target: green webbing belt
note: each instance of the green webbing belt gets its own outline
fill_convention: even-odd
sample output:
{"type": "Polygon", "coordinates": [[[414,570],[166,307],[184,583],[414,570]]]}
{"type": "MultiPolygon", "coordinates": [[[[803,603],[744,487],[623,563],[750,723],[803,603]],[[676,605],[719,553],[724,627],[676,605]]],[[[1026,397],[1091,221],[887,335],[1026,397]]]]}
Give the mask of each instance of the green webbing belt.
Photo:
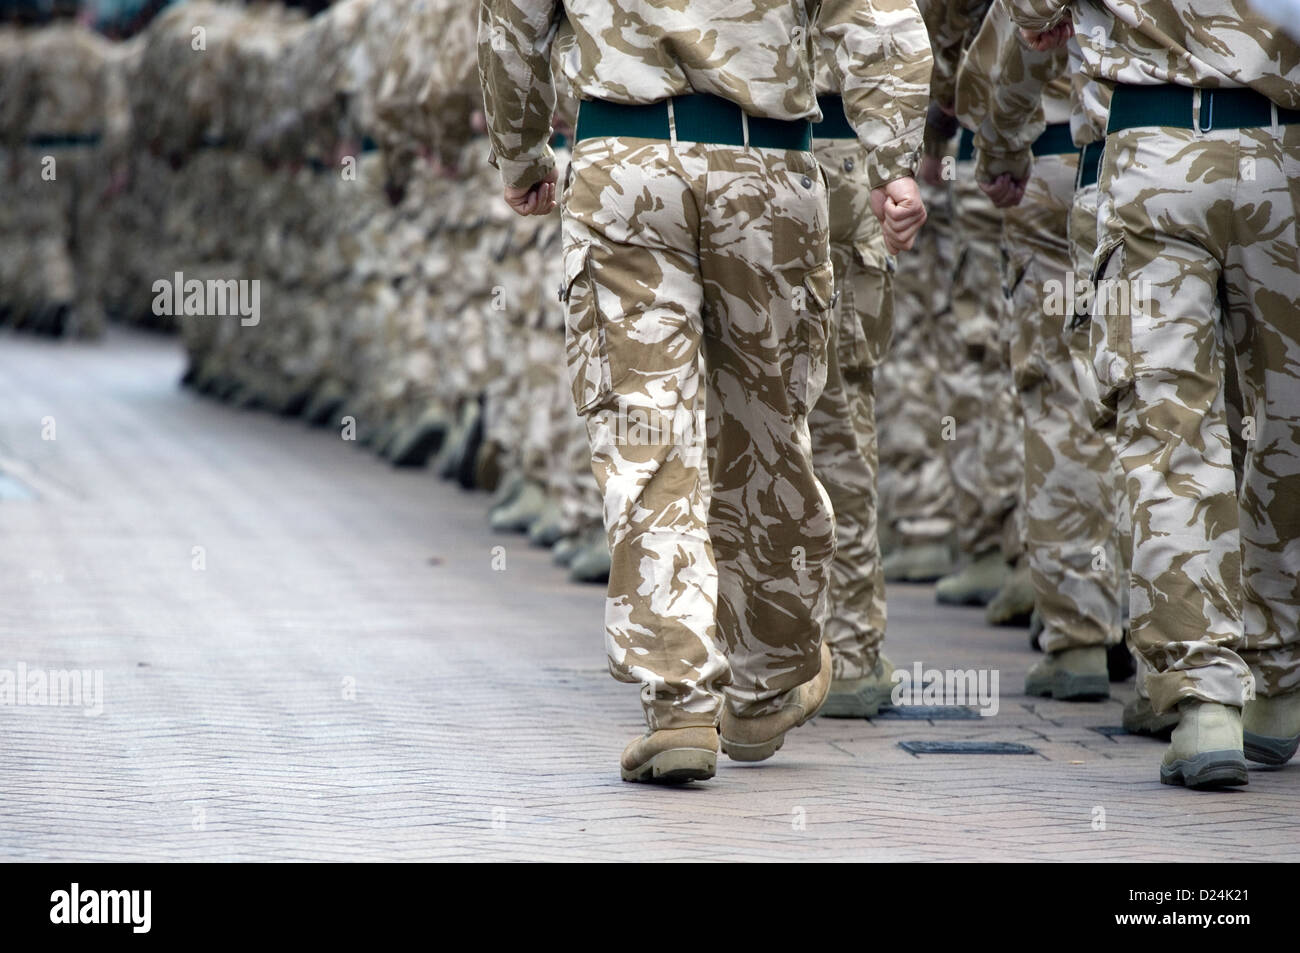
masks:
{"type": "MultiPolygon", "coordinates": [[[[580,104],[576,141],[602,137],[619,137],[670,140],[668,100],[650,104],[629,105],[589,99],[580,104]]],[[[677,141],[736,146],[744,146],[743,111],[734,103],[710,94],[692,94],[672,98],[677,141]]],[[[811,123],[805,120],[780,120],[749,116],[748,121],[750,147],[806,151],[811,148],[811,123]]]]}

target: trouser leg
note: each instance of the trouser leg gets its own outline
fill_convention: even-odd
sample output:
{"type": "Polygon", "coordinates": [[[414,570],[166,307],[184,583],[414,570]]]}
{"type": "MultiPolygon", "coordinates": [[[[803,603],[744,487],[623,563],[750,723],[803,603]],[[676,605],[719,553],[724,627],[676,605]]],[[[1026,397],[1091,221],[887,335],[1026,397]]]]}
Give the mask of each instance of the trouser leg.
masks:
{"type": "Polygon", "coordinates": [[[1048,652],[1118,642],[1121,632],[1120,560],[1115,536],[1114,452],[1094,427],[1076,379],[1068,342],[1067,283],[1072,285],[1070,249],[1065,237],[1077,165],[1077,156],[1039,156],[1023,203],[1007,213],[1005,235],[1013,282],[1011,304],[1013,372],[1025,424],[1026,549],[1035,591],[1035,606],[1045,626],[1039,644],[1048,652]]]}
{"type": "Polygon", "coordinates": [[[1235,445],[1245,449],[1240,478],[1240,517],[1244,643],[1240,654],[1252,671],[1259,695],[1272,696],[1300,689],[1300,126],[1285,126],[1276,137],[1269,128],[1242,130],[1238,143],[1239,167],[1253,166],[1249,200],[1238,200],[1233,245],[1228,251],[1224,274],[1229,322],[1241,384],[1242,428],[1235,445]]]}
{"type": "Polygon", "coordinates": [[[1117,445],[1132,513],[1131,637],[1155,671],[1146,681],[1154,709],[1164,712],[1186,697],[1240,707],[1253,695],[1253,677],[1239,653],[1243,646],[1240,590],[1241,553],[1237,497],[1225,403],[1224,315],[1219,294],[1225,245],[1231,240],[1214,210],[1217,201],[1233,206],[1231,176],[1208,183],[1193,167],[1236,169],[1235,131],[1202,134],[1172,129],[1123,131],[1108,138],[1100,179],[1099,245],[1096,257],[1097,284],[1093,323],[1094,363],[1104,398],[1112,401],[1117,413],[1117,445]],[[1182,177],[1195,188],[1171,190],[1163,186],[1182,177]]]}
{"type": "Polygon", "coordinates": [[[606,605],[606,642],[611,672],[620,680],[640,683],[647,722],[652,730],[716,724],[728,666],[715,635],[718,577],[701,488],[705,436],[697,422],[700,389],[699,356],[704,289],[699,260],[699,225],[691,180],[700,176],[669,144],[641,145],[637,140],[593,139],[577,146],[564,204],[565,285],[567,290],[567,354],[575,404],[586,420],[594,473],[602,495],[612,563],[606,605]]]}
{"type": "Polygon", "coordinates": [[[756,716],[780,709],[786,693],[817,675],[835,526],[827,494],[814,474],[808,414],[825,385],[833,274],[829,259],[826,187],[811,153],[695,145],[691,150],[707,162],[708,173],[701,199],[700,269],[704,284],[709,433],[712,448],[709,532],[718,566],[718,632],[733,668],[728,700],[737,716],[756,716]]]}

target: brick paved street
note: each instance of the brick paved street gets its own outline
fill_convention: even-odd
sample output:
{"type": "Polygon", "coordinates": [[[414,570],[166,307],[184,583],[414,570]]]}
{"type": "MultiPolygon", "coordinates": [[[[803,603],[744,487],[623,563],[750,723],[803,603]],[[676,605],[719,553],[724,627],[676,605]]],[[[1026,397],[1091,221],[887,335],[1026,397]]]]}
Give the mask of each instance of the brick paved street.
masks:
{"type": "Polygon", "coordinates": [[[1300,767],[1253,769],[1248,789],[1201,795],[1158,784],[1159,742],[1095,730],[1118,725],[1131,681],[1108,703],[1073,705],[1028,699],[1019,693],[1032,656],[1023,629],[988,629],[979,612],[938,608],[929,587],[893,587],[888,654],[899,666],[996,669],[1001,676],[1001,711],[988,719],[817,721],[793,734],[775,760],[753,767],[720,760],[716,781],[679,790],[619,782],[616,757],[641,718],[635,689],[615,682],[604,672],[599,588],[570,586],[543,551],[487,530],[485,496],[466,494],[425,472],[397,472],[337,435],[261,413],[235,411],[177,388],[182,359],[175,340],[118,331],[100,346],[0,336],[0,670],[94,669],[103,672],[103,712],[12,704],[0,708],[0,858],[12,860],[847,859],[882,860],[1179,860],[1290,859],[1300,855],[1300,767]],[[1035,753],[1016,755],[913,755],[900,741],[990,740],[1026,744],[1035,753]],[[505,546],[505,571],[492,569],[495,546],[505,546]]]}

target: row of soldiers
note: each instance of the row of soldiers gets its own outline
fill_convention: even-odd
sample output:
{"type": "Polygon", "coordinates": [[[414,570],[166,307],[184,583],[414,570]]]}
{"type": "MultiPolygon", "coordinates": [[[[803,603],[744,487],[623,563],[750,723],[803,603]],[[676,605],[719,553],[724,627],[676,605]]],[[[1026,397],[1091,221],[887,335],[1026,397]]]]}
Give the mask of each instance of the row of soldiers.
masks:
{"type": "Polygon", "coordinates": [[[1102,687],[1108,666],[1102,648],[1127,637],[1139,666],[1139,698],[1124,711],[1129,731],[1176,734],[1161,766],[1161,780],[1200,788],[1247,783],[1245,758],[1271,765],[1286,763],[1300,744],[1299,658],[1295,653],[1297,509],[1290,487],[1298,449],[1295,426],[1300,390],[1294,368],[1300,305],[1300,201],[1294,164],[1300,139],[1300,83],[1293,7],[1274,20],[1244,4],[1223,5],[1219,21],[1175,1],[1154,9],[1120,0],[1095,5],[1049,0],[996,0],[988,4],[949,5],[939,28],[930,123],[946,133],[958,119],[973,163],[969,176],[1001,222],[1006,349],[1024,430],[1023,539],[1046,660],[1029,672],[1027,693],[1086,698],[1102,687]],[[944,46],[961,33],[954,86],[945,85],[944,46]]]}
{"type": "MultiPolygon", "coordinates": [[[[400,466],[432,463],[442,476],[496,491],[491,524],[552,547],[577,580],[605,581],[610,561],[583,428],[571,408],[563,366],[558,217],[514,221],[498,200],[476,116],[479,92],[473,70],[473,11],[452,4],[343,2],[312,18],[274,4],[195,2],[174,5],[128,43],[112,43],[73,23],[2,33],[7,145],[21,200],[4,235],[20,253],[3,258],[12,268],[0,284],[10,322],[70,333],[98,334],[106,312],[123,321],[182,329],[191,361],[185,380],[203,394],[341,427],[400,466]],[[177,314],[188,284],[232,279],[259,283],[258,315],[177,314]],[[443,37],[436,57],[426,47],[433,32],[443,37]]],[[[1002,218],[976,186],[969,153],[940,122],[927,130],[926,150],[945,165],[925,185],[930,219],[919,248],[897,265],[852,189],[853,144],[828,144],[825,164],[860,223],[845,249],[854,260],[856,310],[874,317],[846,343],[845,380],[868,382],[822,415],[827,432],[845,418],[886,421],[881,430],[840,434],[841,450],[879,442],[879,465],[835,466],[832,446],[824,479],[840,517],[839,604],[848,681],[871,678],[839,707],[862,716],[888,702],[890,665],[878,655],[885,631],[884,581],[938,582],[941,602],[990,605],[992,622],[1026,622],[1035,604],[1024,546],[1022,436],[1007,354],[1001,285],[1002,218]]],[[[937,60],[933,98],[951,100],[959,62],[981,20],[935,2],[925,9],[937,60]]],[[[1113,646],[1120,629],[1098,628],[1113,646]]]]}
{"type": "MultiPolygon", "coordinates": [[[[186,381],[239,406],[259,405],[321,424],[349,417],[360,440],[402,464],[419,464],[438,449],[437,470],[468,485],[502,486],[492,524],[554,546],[577,580],[604,580],[609,564],[581,426],[553,394],[565,392],[553,359],[560,333],[558,215],[542,225],[514,222],[495,199],[486,146],[473,129],[479,94],[472,70],[474,11],[443,3],[339,3],[314,18],[277,5],[199,2],[176,4],[129,42],[113,43],[74,23],[0,32],[5,142],[19,203],[5,208],[0,234],[8,249],[0,282],[4,321],[58,333],[98,335],[106,315],[131,323],[183,329],[192,360],[186,381]],[[177,313],[156,282],[219,281],[258,281],[260,312],[256,323],[177,313]],[[423,47],[432,31],[443,38],[436,56],[423,47]],[[531,400],[520,378],[550,396],[531,400]]],[[[860,334],[855,371],[879,365],[880,470],[884,579],[938,581],[941,602],[993,604],[991,621],[1025,622],[1034,604],[1020,547],[1020,433],[997,330],[997,226],[963,236],[959,268],[948,206],[982,200],[968,175],[947,175],[928,190],[932,227],[899,274],[878,241],[859,240],[855,253],[876,284],[864,294],[880,301],[879,327],[860,334]],[[889,351],[894,296],[900,310],[892,356],[889,351]]],[[[867,513],[873,489],[859,479],[843,505],[867,513]]],[[[851,623],[883,635],[883,605],[851,623]]],[[[861,551],[851,557],[866,578],[882,571],[861,551]]]]}
{"type": "MultiPolygon", "coordinates": [[[[98,334],[105,318],[181,329],[190,359],[185,381],[201,393],[335,427],[401,466],[432,464],[441,476],[494,492],[491,525],[551,547],[576,580],[605,581],[613,566],[582,410],[595,406],[590,381],[565,370],[565,297],[585,263],[562,253],[559,213],[517,219],[502,205],[487,146],[476,65],[476,10],[453,0],[346,0],[311,18],[277,4],[176,3],[131,41],[113,44],[76,25],[0,31],[0,130],[17,199],[0,210],[0,321],[59,333],[98,334]],[[212,311],[212,287],[228,290],[228,314],[212,311]]],[[[936,582],[941,603],[986,605],[990,622],[1030,624],[1031,644],[1047,655],[1029,674],[1026,691],[1065,700],[1095,700],[1131,671],[1127,647],[1131,512],[1113,426],[1117,388],[1099,381],[1097,324],[1079,320],[1078,297],[1115,250],[1095,255],[1100,157],[1110,90],[1080,69],[1088,36],[1034,50],[1016,28],[1014,2],[921,1],[918,18],[928,36],[912,43],[905,10],[891,23],[896,48],[928,49],[934,64],[918,107],[919,177],[929,217],[912,250],[895,257],[874,220],[862,174],[872,159],[846,126],[820,125],[816,152],[831,200],[836,303],[826,390],[809,414],[816,471],[837,516],[824,629],[835,662],[826,715],[870,716],[888,702],[894,683],[884,645],[885,581],[936,582]]],[[[1178,722],[1177,705],[1149,703],[1145,664],[1138,653],[1140,698],[1124,711],[1130,731],[1167,734],[1178,722]]],[[[561,87],[551,149],[564,167],[578,103],[561,87]]]]}
{"type": "Polygon", "coordinates": [[[603,581],[609,564],[583,430],[566,396],[558,256],[559,220],[517,223],[496,199],[495,171],[488,165],[474,55],[475,11],[458,2],[346,0],[311,18],[281,5],[194,1],[172,5],[127,42],[112,42],[70,19],[41,27],[0,30],[6,169],[16,179],[15,202],[0,210],[0,321],[53,334],[97,336],[106,319],[181,331],[189,357],[186,384],[239,407],[257,407],[331,426],[403,467],[427,464],[464,485],[498,490],[491,521],[500,530],[527,530],[581,581],[603,581]],[[225,315],[209,310],[206,291],[215,285],[229,292],[225,315]]]}
{"type": "Polygon", "coordinates": [[[1018,549],[1032,590],[1045,658],[1029,671],[1025,692],[1072,701],[1108,694],[1108,649],[1128,633],[1146,666],[1129,723],[1171,733],[1159,780],[1199,789],[1248,783],[1247,760],[1281,766],[1300,748],[1300,509],[1295,505],[1300,456],[1300,46],[1278,24],[1240,2],[1013,0],[935,4],[910,5],[751,0],[704,38],[704,10],[623,0],[615,9],[582,0],[483,0],[479,67],[507,203],[522,215],[543,214],[563,195],[570,371],[588,430],[614,558],[605,620],[611,673],[641,686],[648,731],[623,751],[624,780],[677,782],[712,778],[718,747],[735,761],[764,761],[816,713],[838,714],[882,688],[882,658],[865,610],[884,603],[873,550],[881,533],[852,510],[865,493],[838,493],[875,461],[871,346],[886,336],[878,297],[858,306],[860,284],[874,283],[867,198],[891,253],[912,248],[924,217],[913,176],[940,184],[959,121],[952,217],[959,256],[948,306],[927,316],[959,343],[940,375],[959,382],[946,406],[947,470],[966,568],[939,582],[940,597],[1003,600],[1018,549]],[[567,46],[563,74],[582,94],[576,150],[562,187],[546,136],[555,95],[551,51],[567,46]],[[620,436],[630,416],[697,409],[704,389],[709,439],[684,431],[673,445],[650,449],[620,436]],[[766,210],[745,202],[746,189],[771,196],[766,210]],[[974,295],[1002,281],[1000,301],[974,295]]]}

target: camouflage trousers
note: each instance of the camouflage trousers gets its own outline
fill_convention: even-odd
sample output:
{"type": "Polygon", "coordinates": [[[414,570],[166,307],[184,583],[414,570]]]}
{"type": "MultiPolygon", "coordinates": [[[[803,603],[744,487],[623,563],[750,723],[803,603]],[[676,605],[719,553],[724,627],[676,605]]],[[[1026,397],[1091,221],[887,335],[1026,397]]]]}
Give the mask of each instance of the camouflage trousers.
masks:
{"type": "Polygon", "coordinates": [[[823,630],[832,650],[835,679],[863,678],[873,670],[884,639],[886,619],[885,589],[877,527],[877,449],[873,371],[887,351],[892,333],[892,264],[885,249],[883,232],[870,207],[870,188],[862,172],[862,149],[855,140],[829,140],[816,143],[815,153],[826,175],[830,208],[830,249],[838,296],[829,337],[826,387],[809,415],[814,469],[832,503],[836,524],[828,613],[823,630]]]}
{"type": "Polygon", "coordinates": [[[1257,692],[1270,696],[1300,688],[1300,488],[1300,166],[1300,126],[1195,131],[1166,128],[1131,129],[1108,136],[1100,174],[1099,239],[1092,327],[1094,360],[1102,397],[1115,408],[1117,441],[1132,513],[1131,633],[1134,645],[1156,670],[1146,683],[1155,709],[1166,710],[1188,697],[1242,707],[1257,692]],[[1242,467],[1236,472],[1226,394],[1231,365],[1226,355],[1234,356],[1242,404],[1242,467]]]}
{"type": "Polygon", "coordinates": [[[953,491],[948,471],[937,391],[938,357],[935,346],[936,330],[949,308],[954,253],[950,188],[920,185],[928,216],[912,251],[900,257],[892,284],[894,293],[892,346],[873,374],[877,418],[890,422],[878,432],[879,473],[878,482],[882,545],[891,539],[900,546],[943,540],[952,534],[953,491]]]}
{"type": "Polygon", "coordinates": [[[934,341],[939,350],[940,370],[936,379],[943,416],[939,423],[954,493],[953,512],[960,551],[975,558],[1000,549],[1009,561],[1020,554],[1019,502],[1023,484],[1023,441],[1002,327],[1004,300],[1000,292],[1002,215],[977,187],[973,162],[958,163],[953,192],[958,256],[953,278],[951,310],[943,314],[934,341]]]}
{"type": "Polygon", "coordinates": [[[5,207],[0,214],[0,253],[4,260],[0,267],[0,322],[22,326],[32,324],[59,325],[68,335],[96,337],[103,332],[103,316],[97,302],[88,293],[88,254],[92,249],[88,229],[102,201],[99,193],[105,184],[98,150],[84,145],[26,145],[19,146],[1,156],[0,175],[5,176],[7,190],[5,207]]]}
{"type": "Polygon", "coordinates": [[[1039,643],[1047,652],[1119,642],[1121,635],[1121,563],[1116,532],[1117,492],[1120,480],[1114,449],[1096,429],[1078,384],[1070,346],[1073,281],[1068,225],[1078,166],[1078,154],[1037,156],[1022,203],[1005,211],[1004,244],[1007,256],[1012,369],[1024,422],[1025,444],[1025,547],[1035,591],[1035,605],[1045,626],[1039,643]]]}
{"type": "MultiPolygon", "coordinates": [[[[1119,559],[1119,595],[1123,630],[1128,628],[1129,575],[1132,545],[1131,518],[1123,471],[1118,458],[1113,413],[1102,403],[1092,355],[1090,337],[1090,299],[1076,300],[1068,336],[1075,374],[1085,412],[1094,428],[1106,442],[1109,449],[1113,474],[1111,485],[1113,495],[1114,543],[1119,559]]],[[[1097,240],[1098,189],[1096,183],[1075,188],[1068,227],[1073,275],[1076,281],[1090,282],[1093,272],[1097,240]]],[[[1137,668],[1136,688],[1140,697],[1147,697],[1146,678],[1151,669],[1149,663],[1133,649],[1130,640],[1129,647],[1137,668]]]]}
{"type": "Polygon", "coordinates": [[[824,387],[834,273],[829,259],[826,185],[812,153],[611,137],[578,143],[564,195],[564,277],[567,299],[567,352],[575,406],[586,419],[594,473],[602,493],[612,563],[606,608],[606,641],[611,672],[620,680],[640,683],[647,722],[654,729],[714,724],[725,687],[731,709],[743,717],[779,710],[792,690],[817,674],[835,526],[828,497],[814,473],[807,415],[824,387]]]}

